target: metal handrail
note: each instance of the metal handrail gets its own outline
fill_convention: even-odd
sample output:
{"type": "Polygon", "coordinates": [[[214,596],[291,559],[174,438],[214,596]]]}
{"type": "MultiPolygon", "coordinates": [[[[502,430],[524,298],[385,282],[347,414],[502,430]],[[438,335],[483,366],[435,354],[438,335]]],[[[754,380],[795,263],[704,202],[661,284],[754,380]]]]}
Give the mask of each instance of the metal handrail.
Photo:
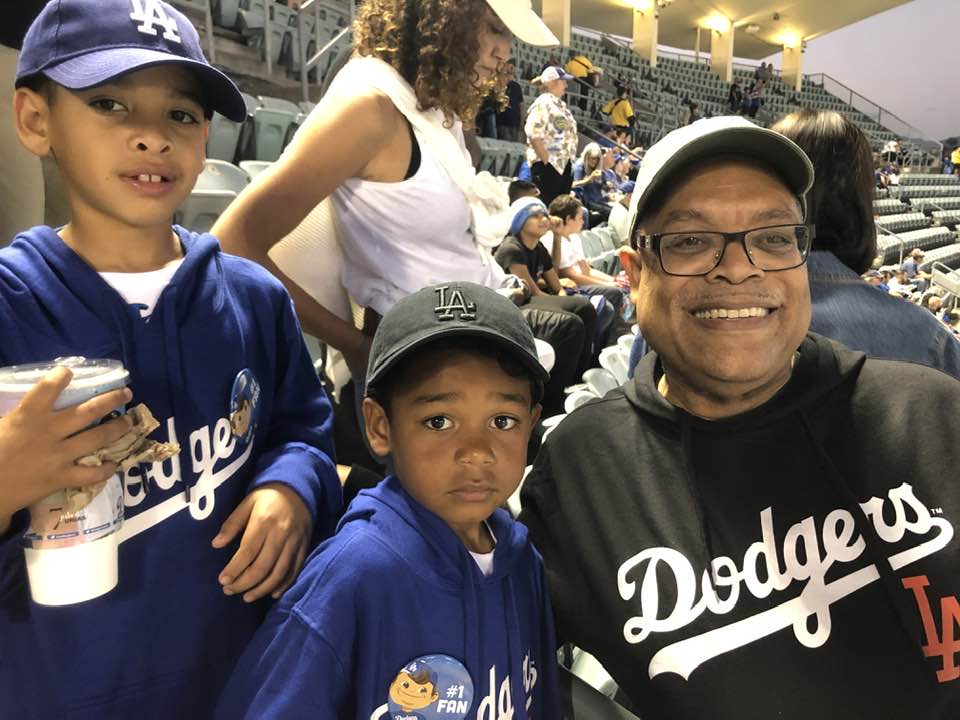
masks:
{"type": "Polygon", "coordinates": [[[941,162],[943,151],[943,143],[929,137],[926,133],[889,110],[859,93],[827,73],[816,73],[804,77],[812,83],[818,85],[827,92],[844,101],[851,107],[882,126],[889,129],[907,141],[908,147],[913,146],[924,155],[932,158],[935,166],[941,162]],[[826,79],[843,90],[848,95],[846,99],[826,86],[826,79]],[[857,107],[855,100],[862,100],[867,106],[866,111],[857,107]],[[891,127],[895,123],[900,127],[891,127]]]}
{"type": "Polygon", "coordinates": [[[902,265],[906,241],[897,234],[880,225],[875,223],[876,228],[882,232],[895,238],[899,244],[899,261],[902,265]]]}
{"type": "Polygon", "coordinates": [[[306,0],[297,10],[297,30],[301,64],[300,73],[301,92],[303,101],[309,102],[309,72],[318,65],[323,56],[331,50],[346,36],[352,33],[357,5],[352,0],[348,2],[350,13],[350,23],[345,27],[309,58],[307,56],[308,39],[306,37],[305,23],[306,13],[312,12],[314,16],[314,26],[315,32],[320,26],[320,0],[306,0]]]}
{"type": "Polygon", "coordinates": [[[212,17],[211,3],[205,0],[171,0],[173,5],[184,7],[199,11],[204,13],[204,25],[207,43],[207,61],[212,64],[216,62],[216,56],[214,42],[214,25],[212,17]]]}

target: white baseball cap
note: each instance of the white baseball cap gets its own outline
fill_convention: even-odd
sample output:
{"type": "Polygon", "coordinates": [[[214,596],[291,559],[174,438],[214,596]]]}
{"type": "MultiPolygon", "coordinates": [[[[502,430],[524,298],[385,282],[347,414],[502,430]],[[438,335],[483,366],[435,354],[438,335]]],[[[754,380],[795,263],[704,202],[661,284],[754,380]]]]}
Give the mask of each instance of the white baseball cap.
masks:
{"type": "Polygon", "coordinates": [[[542,73],[531,81],[531,83],[536,85],[550,82],[562,79],[568,81],[573,79],[572,75],[566,72],[562,68],[555,66],[551,66],[544,69],[542,73]]]}
{"type": "Polygon", "coordinates": [[[760,127],[740,116],[721,116],[700,120],[670,132],[647,150],[639,169],[630,205],[628,226],[632,237],[636,221],[653,195],[668,182],[679,168],[690,168],[690,161],[725,154],[759,160],[777,172],[800,202],[802,210],[806,213],[805,196],[813,184],[814,170],[811,161],[796,143],[777,132],[760,127]]]}
{"type": "Polygon", "coordinates": [[[537,46],[555,46],[560,44],[558,39],[539,16],[533,10],[531,0],[486,0],[489,6],[513,34],[522,41],[537,46]]]}

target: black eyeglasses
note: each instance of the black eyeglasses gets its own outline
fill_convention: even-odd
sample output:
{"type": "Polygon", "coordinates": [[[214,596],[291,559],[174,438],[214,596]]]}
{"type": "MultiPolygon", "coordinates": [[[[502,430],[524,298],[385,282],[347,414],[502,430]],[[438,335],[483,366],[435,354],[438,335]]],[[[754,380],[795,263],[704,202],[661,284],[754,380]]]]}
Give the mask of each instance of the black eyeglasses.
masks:
{"type": "Polygon", "coordinates": [[[696,276],[708,274],[720,264],[728,245],[733,242],[740,242],[750,263],[761,270],[774,271],[793,269],[805,264],[815,233],[815,226],[799,224],[770,226],[731,233],[711,231],[689,231],[648,235],[634,234],[630,239],[634,249],[652,249],[658,256],[662,270],[667,274],[678,276],[696,276]]]}

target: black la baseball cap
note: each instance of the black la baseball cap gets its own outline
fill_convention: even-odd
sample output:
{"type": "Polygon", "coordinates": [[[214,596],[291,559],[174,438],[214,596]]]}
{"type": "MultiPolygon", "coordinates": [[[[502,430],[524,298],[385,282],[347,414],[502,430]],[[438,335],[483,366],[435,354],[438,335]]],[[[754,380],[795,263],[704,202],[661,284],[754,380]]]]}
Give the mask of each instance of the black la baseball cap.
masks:
{"type": "Polygon", "coordinates": [[[375,388],[401,360],[432,342],[455,337],[473,338],[490,344],[512,358],[527,370],[535,385],[534,402],[541,400],[544,385],[550,376],[539,361],[534,338],[522,314],[512,301],[490,289],[468,282],[451,282],[425,288],[399,301],[382,319],[373,338],[366,380],[368,393],[375,388]]]}

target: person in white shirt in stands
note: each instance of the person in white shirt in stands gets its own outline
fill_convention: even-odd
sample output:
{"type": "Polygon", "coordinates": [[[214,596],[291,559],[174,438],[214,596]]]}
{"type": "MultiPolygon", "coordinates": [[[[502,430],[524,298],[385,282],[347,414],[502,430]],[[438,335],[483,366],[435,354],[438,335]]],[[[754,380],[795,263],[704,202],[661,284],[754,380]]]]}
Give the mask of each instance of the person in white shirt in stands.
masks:
{"type": "Polygon", "coordinates": [[[552,236],[548,235],[541,240],[550,252],[552,261],[561,279],[572,281],[580,292],[587,295],[599,295],[605,298],[618,315],[622,309],[626,295],[613,277],[591,266],[584,255],[578,234],[583,228],[583,205],[574,197],[566,195],[555,198],[548,208],[554,230],[552,236]]]}
{"type": "Polygon", "coordinates": [[[573,180],[572,162],[576,159],[578,143],[578,133],[576,120],[562,98],[567,90],[567,83],[574,77],[558,67],[548,67],[531,83],[542,86],[543,92],[531,105],[528,111],[525,127],[528,145],[527,160],[530,165],[533,180],[541,192],[541,199],[547,204],[560,195],[570,192],[573,180]]]}
{"type": "Polygon", "coordinates": [[[291,292],[304,330],[343,353],[356,380],[363,380],[372,336],[379,318],[400,299],[428,285],[459,279],[496,289],[504,283],[504,275],[471,228],[471,205],[441,161],[441,153],[401,110],[399,103],[413,94],[420,115],[444,123],[463,150],[462,122],[472,123],[483,97],[506,86],[505,66],[514,35],[524,42],[545,46],[559,43],[525,0],[461,0],[457,2],[413,3],[402,0],[367,0],[360,6],[354,28],[354,53],[278,161],[259,175],[221,216],[213,229],[226,251],[256,260],[280,278],[291,292]],[[362,332],[330,311],[278,269],[267,253],[330,195],[342,230],[340,241],[344,257],[341,281],[351,298],[368,311],[362,332]],[[381,88],[383,76],[393,81],[388,92],[381,88]]]}

